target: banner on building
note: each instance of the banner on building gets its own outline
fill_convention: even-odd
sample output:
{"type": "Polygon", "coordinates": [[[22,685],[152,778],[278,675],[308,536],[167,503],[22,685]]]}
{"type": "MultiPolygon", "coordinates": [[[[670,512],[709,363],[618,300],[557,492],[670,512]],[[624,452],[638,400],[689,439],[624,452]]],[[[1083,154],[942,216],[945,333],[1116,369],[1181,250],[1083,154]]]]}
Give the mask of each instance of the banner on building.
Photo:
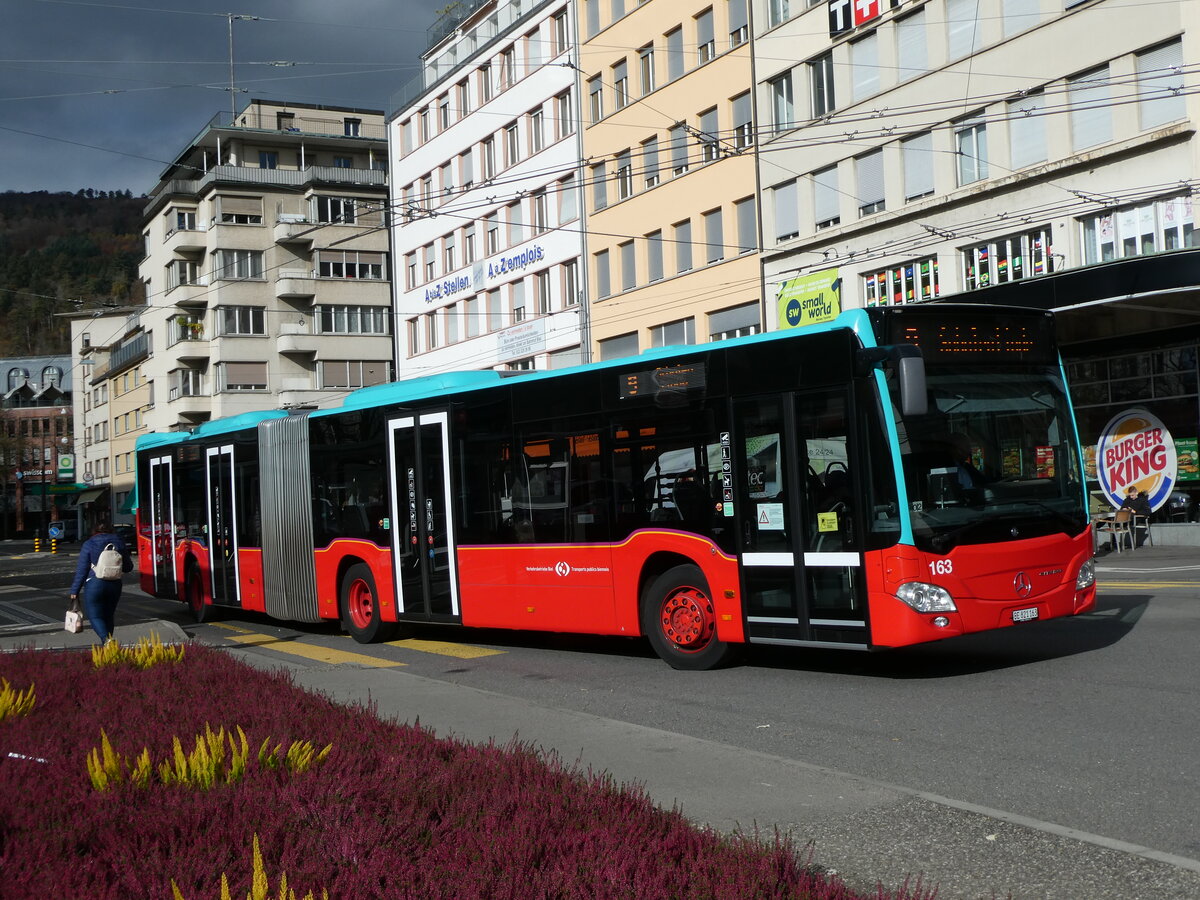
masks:
{"type": "Polygon", "coordinates": [[[1103,429],[1096,447],[1097,476],[1101,490],[1114,507],[1120,507],[1130,487],[1135,487],[1146,496],[1152,509],[1156,510],[1164,504],[1174,488],[1178,474],[1178,459],[1175,442],[1165,425],[1146,409],[1134,408],[1122,412],[1112,418],[1103,429]]]}
{"type": "Polygon", "coordinates": [[[831,321],[840,314],[840,280],[837,267],[807,274],[791,279],[783,284],[777,296],[777,328],[789,329],[831,321]]]}
{"type": "Polygon", "coordinates": [[[1177,477],[1180,482],[1189,481],[1200,481],[1200,450],[1197,438],[1175,439],[1178,462],[1177,467],[1177,477]]]}

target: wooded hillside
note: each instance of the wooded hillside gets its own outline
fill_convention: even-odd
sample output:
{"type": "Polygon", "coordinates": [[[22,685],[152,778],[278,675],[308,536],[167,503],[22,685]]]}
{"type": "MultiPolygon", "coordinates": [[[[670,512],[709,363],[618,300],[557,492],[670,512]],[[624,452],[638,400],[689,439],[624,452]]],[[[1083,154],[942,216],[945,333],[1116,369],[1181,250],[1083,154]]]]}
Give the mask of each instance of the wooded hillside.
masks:
{"type": "Polygon", "coordinates": [[[70,325],[54,314],[82,309],[144,302],[142,285],[137,276],[137,265],[143,254],[140,224],[145,198],[133,198],[130,193],[83,191],[75,193],[15,192],[0,193],[0,357],[69,353],[70,325]]]}

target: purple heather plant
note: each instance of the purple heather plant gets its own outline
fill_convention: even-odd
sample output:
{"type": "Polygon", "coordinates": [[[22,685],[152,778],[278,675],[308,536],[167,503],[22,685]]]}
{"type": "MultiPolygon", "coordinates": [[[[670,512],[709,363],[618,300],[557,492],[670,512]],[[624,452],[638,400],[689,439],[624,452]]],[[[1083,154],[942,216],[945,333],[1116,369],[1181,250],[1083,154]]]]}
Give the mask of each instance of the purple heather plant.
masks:
{"type": "MultiPolygon", "coordinates": [[[[0,656],[0,674],[15,684],[37,683],[38,701],[31,714],[0,722],[0,895],[7,900],[64,896],[111,900],[172,897],[171,880],[187,898],[216,897],[224,872],[236,897],[250,889],[248,849],[256,832],[270,871],[285,872],[298,893],[327,887],[331,898],[402,898],[480,900],[589,897],[664,900],[668,898],[850,900],[864,896],[813,869],[788,839],[779,835],[726,834],[693,825],[679,811],[659,809],[642,789],[566,766],[558,759],[521,743],[475,745],[438,738],[423,728],[381,720],[370,707],[346,707],[294,686],[286,674],[257,670],[216,649],[195,646],[180,663],[141,670],[121,666],[95,669],[86,653],[24,651],[0,656]],[[301,774],[253,767],[243,781],[203,792],[175,785],[95,791],[87,775],[86,758],[104,730],[116,748],[148,748],[154,760],[170,754],[174,735],[201,734],[207,722],[242,726],[250,743],[305,741],[334,747],[324,764],[301,774]]],[[[874,900],[927,900],[934,895],[918,886],[875,891],[874,900]]]]}

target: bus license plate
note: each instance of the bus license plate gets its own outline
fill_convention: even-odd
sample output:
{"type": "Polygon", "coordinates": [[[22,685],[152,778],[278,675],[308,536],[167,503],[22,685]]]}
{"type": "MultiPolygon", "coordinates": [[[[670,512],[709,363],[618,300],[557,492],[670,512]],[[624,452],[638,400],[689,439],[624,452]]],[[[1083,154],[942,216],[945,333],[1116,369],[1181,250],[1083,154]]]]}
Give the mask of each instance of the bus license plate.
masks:
{"type": "Polygon", "coordinates": [[[1031,621],[1038,618],[1038,607],[1015,610],[1012,613],[1012,619],[1013,623],[1031,621]]]}

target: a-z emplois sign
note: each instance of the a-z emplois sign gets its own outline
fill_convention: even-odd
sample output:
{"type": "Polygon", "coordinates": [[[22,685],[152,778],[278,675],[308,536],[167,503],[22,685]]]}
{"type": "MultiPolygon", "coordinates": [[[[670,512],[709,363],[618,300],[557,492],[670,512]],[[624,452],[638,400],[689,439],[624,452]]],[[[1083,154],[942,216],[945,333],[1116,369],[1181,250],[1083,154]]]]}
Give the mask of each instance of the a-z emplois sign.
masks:
{"type": "Polygon", "coordinates": [[[885,9],[900,5],[898,0],[828,0],[829,27],[830,35],[835,36],[865,24],[879,17],[885,9]]]}

